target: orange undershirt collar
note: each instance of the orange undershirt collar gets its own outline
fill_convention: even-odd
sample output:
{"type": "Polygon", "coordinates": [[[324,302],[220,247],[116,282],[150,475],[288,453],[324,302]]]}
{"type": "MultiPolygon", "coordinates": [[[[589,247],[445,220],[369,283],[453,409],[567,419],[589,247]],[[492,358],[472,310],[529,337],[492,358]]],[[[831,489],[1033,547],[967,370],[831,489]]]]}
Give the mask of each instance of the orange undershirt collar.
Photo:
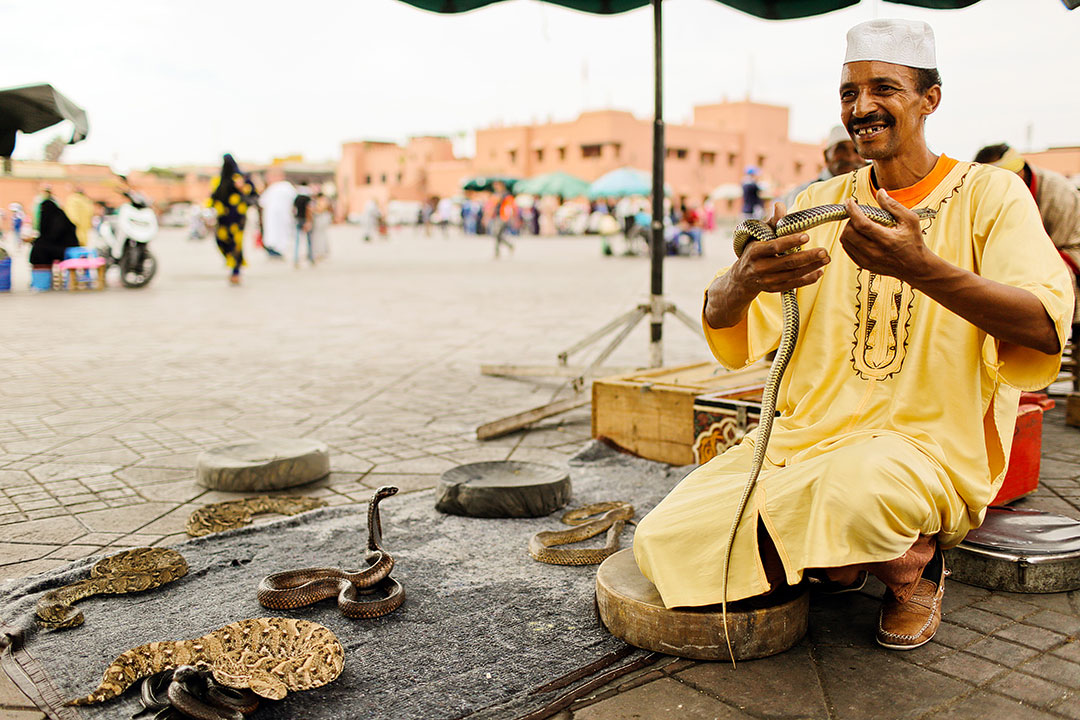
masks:
{"type": "MultiPolygon", "coordinates": [[[[904,188],[888,191],[889,196],[909,209],[914,208],[928,196],[941,182],[956,165],[958,161],[941,154],[931,172],[915,184],[904,188]]],[[[873,173],[870,174],[870,182],[873,192],[876,196],[877,188],[873,173]]]]}

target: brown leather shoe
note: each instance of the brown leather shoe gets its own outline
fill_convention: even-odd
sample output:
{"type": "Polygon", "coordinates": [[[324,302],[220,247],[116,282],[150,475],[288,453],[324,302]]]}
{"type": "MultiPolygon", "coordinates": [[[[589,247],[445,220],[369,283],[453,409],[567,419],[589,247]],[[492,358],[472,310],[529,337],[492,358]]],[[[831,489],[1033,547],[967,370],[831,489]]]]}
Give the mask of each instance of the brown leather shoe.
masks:
{"type": "Polygon", "coordinates": [[[912,650],[925,644],[933,638],[941,622],[943,593],[946,574],[941,550],[938,549],[918,581],[915,591],[907,602],[900,603],[891,591],[887,590],[883,601],[876,638],[879,645],[894,650],[912,650]]]}

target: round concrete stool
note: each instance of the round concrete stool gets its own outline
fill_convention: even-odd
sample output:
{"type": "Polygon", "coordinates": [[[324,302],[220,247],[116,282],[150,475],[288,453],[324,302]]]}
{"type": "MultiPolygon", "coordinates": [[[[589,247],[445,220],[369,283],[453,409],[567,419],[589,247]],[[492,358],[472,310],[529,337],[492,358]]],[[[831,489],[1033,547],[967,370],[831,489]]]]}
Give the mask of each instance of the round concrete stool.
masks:
{"type": "Polygon", "coordinates": [[[496,518],[517,518],[545,516],[564,506],[571,498],[571,485],[569,475],[565,470],[537,463],[513,461],[493,461],[460,465],[445,472],[436,487],[436,509],[445,513],[475,517],[496,518]]]}
{"type": "Polygon", "coordinates": [[[233,492],[277,490],[305,484],[326,477],[330,471],[328,445],[315,440],[290,438],[264,438],[258,441],[223,447],[201,453],[196,461],[196,483],[208,488],[233,492]]]}
{"type": "Polygon", "coordinates": [[[1080,589],[1080,521],[1056,513],[1007,507],[990,507],[987,512],[982,526],[970,532],[958,546],[945,552],[946,567],[952,572],[949,579],[989,589],[1028,593],[1056,593],[1080,589]]]}
{"type": "MultiPolygon", "coordinates": [[[[596,595],[601,620],[612,634],[637,647],[680,657],[703,660],[730,660],[720,605],[692,608],[666,609],[653,584],[639,571],[631,549],[624,549],[607,558],[599,567],[596,582],[596,595]]],[[[770,656],[788,650],[805,635],[808,625],[809,597],[805,587],[784,589],[763,597],[749,599],[729,604],[727,616],[732,648],[736,661],[770,656]]]]}

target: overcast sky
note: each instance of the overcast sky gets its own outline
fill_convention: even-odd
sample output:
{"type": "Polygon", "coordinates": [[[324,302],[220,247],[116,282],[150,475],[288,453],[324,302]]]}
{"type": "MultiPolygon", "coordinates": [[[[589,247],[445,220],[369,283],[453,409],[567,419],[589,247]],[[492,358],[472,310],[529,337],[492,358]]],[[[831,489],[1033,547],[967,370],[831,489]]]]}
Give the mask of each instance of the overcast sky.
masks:
{"type": "MultiPolygon", "coordinates": [[[[591,16],[531,0],[514,0],[462,15],[434,15],[393,0],[183,0],[0,0],[0,85],[4,87],[48,81],[89,112],[90,138],[66,151],[65,161],[107,162],[120,171],[152,165],[216,163],[227,150],[243,161],[266,161],[274,156],[301,153],[309,160],[336,160],[342,140],[355,139],[402,140],[410,134],[462,135],[461,147],[470,148],[469,133],[476,127],[574,118],[582,109],[617,108],[652,116],[652,16],[648,7],[618,16],[591,16]]],[[[827,15],[798,21],[764,22],[710,0],[664,1],[665,115],[669,122],[687,122],[693,105],[743,98],[790,106],[792,138],[817,143],[838,119],[837,86],[847,28],[875,16],[925,19],[935,28],[944,100],[927,126],[931,149],[968,160],[982,144],[1005,141],[1024,149],[1054,146],[1080,144],[1080,94],[1075,74],[1080,11],[1066,11],[1060,0],[987,0],[962,11],[929,11],[873,0],[827,15]]],[[[15,158],[39,158],[54,129],[19,138],[15,158]]]]}

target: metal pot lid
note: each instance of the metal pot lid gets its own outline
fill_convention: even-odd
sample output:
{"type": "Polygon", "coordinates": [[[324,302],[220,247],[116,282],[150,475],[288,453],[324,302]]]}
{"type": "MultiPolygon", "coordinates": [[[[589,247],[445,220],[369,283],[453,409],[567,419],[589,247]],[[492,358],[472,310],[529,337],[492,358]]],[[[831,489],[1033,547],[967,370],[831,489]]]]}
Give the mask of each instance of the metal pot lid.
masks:
{"type": "Polygon", "coordinates": [[[1067,555],[1073,553],[1080,554],[1080,521],[1058,514],[1044,511],[1020,509],[1008,507],[992,507],[987,510],[982,526],[968,533],[962,544],[984,549],[1012,552],[1027,556],[1067,555]]]}

